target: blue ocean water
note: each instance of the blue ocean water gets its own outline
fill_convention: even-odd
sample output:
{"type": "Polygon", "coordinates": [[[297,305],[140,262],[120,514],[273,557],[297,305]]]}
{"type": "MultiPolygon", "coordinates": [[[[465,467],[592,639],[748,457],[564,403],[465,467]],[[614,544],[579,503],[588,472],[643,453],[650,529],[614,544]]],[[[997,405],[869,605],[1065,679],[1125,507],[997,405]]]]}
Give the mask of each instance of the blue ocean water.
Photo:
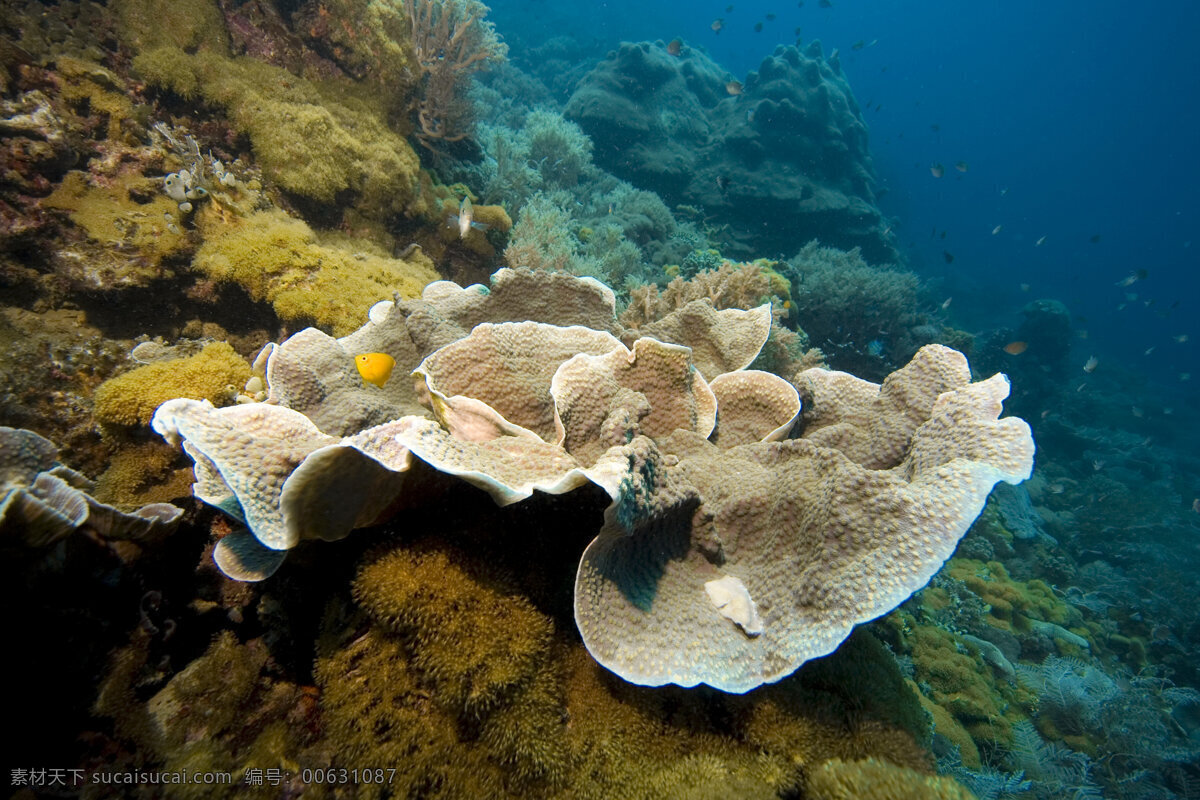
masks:
{"type": "Polygon", "coordinates": [[[622,41],[683,39],[741,78],[778,45],[820,39],[827,54],[836,48],[869,129],[882,211],[894,221],[895,241],[910,267],[952,300],[956,318],[966,327],[1011,325],[1029,300],[1049,296],[1065,303],[1089,338],[1076,344],[1075,361],[1117,358],[1181,394],[1180,403],[1196,401],[1196,393],[1179,384],[1179,373],[1200,373],[1195,347],[1200,307],[1200,152],[1195,143],[1200,92],[1200,7],[1187,2],[1161,2],[1142,7],[1120,2],[1068,3],[835,0],[828,9],[810,1],[711,3],[623,2],[587,3],[493,2],[490,16],[520,62],[522,50],[560,36],[570,37],[599,57],[622,41]],[[1149,276],[1129,288],[1114,285],[1139,268],[1149,276]],[[944,164],[945,177],[933,179],[930,166],[944,164]],[[716,18],[725,23],[718,34],[710,29],[716,18]],[[952,168],[960,160],[969,167],[964,174],[952,168]]]}

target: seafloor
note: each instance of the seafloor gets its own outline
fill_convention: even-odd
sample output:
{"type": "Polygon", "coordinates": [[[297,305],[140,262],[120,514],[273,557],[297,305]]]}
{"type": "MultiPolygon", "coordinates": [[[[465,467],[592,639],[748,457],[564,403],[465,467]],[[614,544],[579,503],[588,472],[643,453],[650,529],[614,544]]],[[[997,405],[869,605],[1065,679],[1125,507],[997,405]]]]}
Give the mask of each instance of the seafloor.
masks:
{"type": "Polygon", "coordinates": [[[597,60],[566,39],[511,53],[474,0],[3,2],[0,20],[0,452],[4,635],[10,653],[8,777],[11,797],[1200,798],[1200,608],[1195,601],[1200,463],[1170,408],[1133,372],[1069,370],[1071,315],[1053,298],[1031,301],[1013,330],[962,331],[903,265],[877,207],[865,125],[836,55],[780,46],[743,83],[685,42],[627,43],[597,60]],[[1038,449],[1033,477],[1022,483],[1022,426],[1027,421],[1038,449]],[[678,599],[703,584],[714,607],[678,599]],[[1000,414],[1002,370],[1013,387],[1000,414]]]}

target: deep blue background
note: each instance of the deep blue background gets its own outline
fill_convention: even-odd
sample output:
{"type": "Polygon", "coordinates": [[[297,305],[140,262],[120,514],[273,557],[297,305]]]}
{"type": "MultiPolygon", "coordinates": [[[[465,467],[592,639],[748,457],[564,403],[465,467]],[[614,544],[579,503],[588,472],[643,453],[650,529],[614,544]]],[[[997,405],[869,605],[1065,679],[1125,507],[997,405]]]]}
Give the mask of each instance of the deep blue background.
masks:
{"type": "Polygon", "coordinates": [[[1192,395],[1199,380],[1200,234],[1200,135],[1200,4],[1189,2],[953,2],[949,0],[833,0],[833,8],[821,9],[816,0],[777,2],[690,3],[642,2],[577,3],[495,0],[491,18],[516,51],[552,36],[572,36],[600,55],[623,40],[683,38],[741,77],[780,43],[793,43],[798,25],[804,42],[820,38],[828,55],[835,46],[868,123],[884,213],[894,218],[897,243],[909,263],[930,285],[933,305],[953,296],[951,321],[970,329],[1016,324],[1025,302],[1050,296],[1066,303],[1089,338],[1076,340],[1076,361],[1096,354],[1104,365],[1114,358],[1192,395]],[[1125,289],[1114,284],[1136,269],[1147,269],[1150,278],[1125,289]],[[933,179],[930,164],[943,163],[946,177],[933,179]],[[719,35],[709,29],[717,16],[726,22],[719,35]],[[1194,373],[1193,383],[1180,384],[1180,372],[1194,373]],[[960,159],[970,166],[965,174],[952,168],[960,159]],[[853,43],[875,43],[855,52],[853,43]]]}

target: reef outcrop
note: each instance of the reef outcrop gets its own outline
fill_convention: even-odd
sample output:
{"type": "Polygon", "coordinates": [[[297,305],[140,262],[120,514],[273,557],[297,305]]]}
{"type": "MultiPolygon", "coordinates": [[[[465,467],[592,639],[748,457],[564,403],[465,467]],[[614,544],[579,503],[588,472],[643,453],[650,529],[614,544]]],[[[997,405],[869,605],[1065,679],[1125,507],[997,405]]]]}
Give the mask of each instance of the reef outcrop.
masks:
{"type": "Polygon", "coordinates": [[[565,115],[580,126],[593,141],[595,163],[639,187],[656,192],[670,203],[696,206],[729,225],[722,251],[737,257],[789,252],[812,239],[847,250],[858,246],[871,263],[896,263],[897,254],[885,236],[875,199],[866,125],[835,54],[825,59],[818,41],[803,50],[781,45],[740,83],[701,51],[687,46],[675,57],[660,43],[623,43],[581,81],[566,106],[565,115]]]}

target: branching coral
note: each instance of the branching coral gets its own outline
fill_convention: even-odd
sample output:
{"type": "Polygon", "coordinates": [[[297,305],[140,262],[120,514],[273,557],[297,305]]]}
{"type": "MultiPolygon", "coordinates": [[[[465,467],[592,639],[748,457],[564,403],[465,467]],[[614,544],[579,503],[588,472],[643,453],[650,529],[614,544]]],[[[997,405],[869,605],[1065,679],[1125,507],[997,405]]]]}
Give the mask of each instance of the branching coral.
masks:
{"type": "Polygon", "coordinates": [[[476,0],[410,0],[406,3],[412,34],[413,50],[423,76],[423,84],[417,110],[419,126],[418,140],[427,147],[438,141],[449,142],[459,141],[469,134],[469,107],[463,100],[463,80],[471,73],[486,66],[489,61],[504,60],[508,48],[498,38],[492,25],[483,21],[488,8],[476,0]]]}

